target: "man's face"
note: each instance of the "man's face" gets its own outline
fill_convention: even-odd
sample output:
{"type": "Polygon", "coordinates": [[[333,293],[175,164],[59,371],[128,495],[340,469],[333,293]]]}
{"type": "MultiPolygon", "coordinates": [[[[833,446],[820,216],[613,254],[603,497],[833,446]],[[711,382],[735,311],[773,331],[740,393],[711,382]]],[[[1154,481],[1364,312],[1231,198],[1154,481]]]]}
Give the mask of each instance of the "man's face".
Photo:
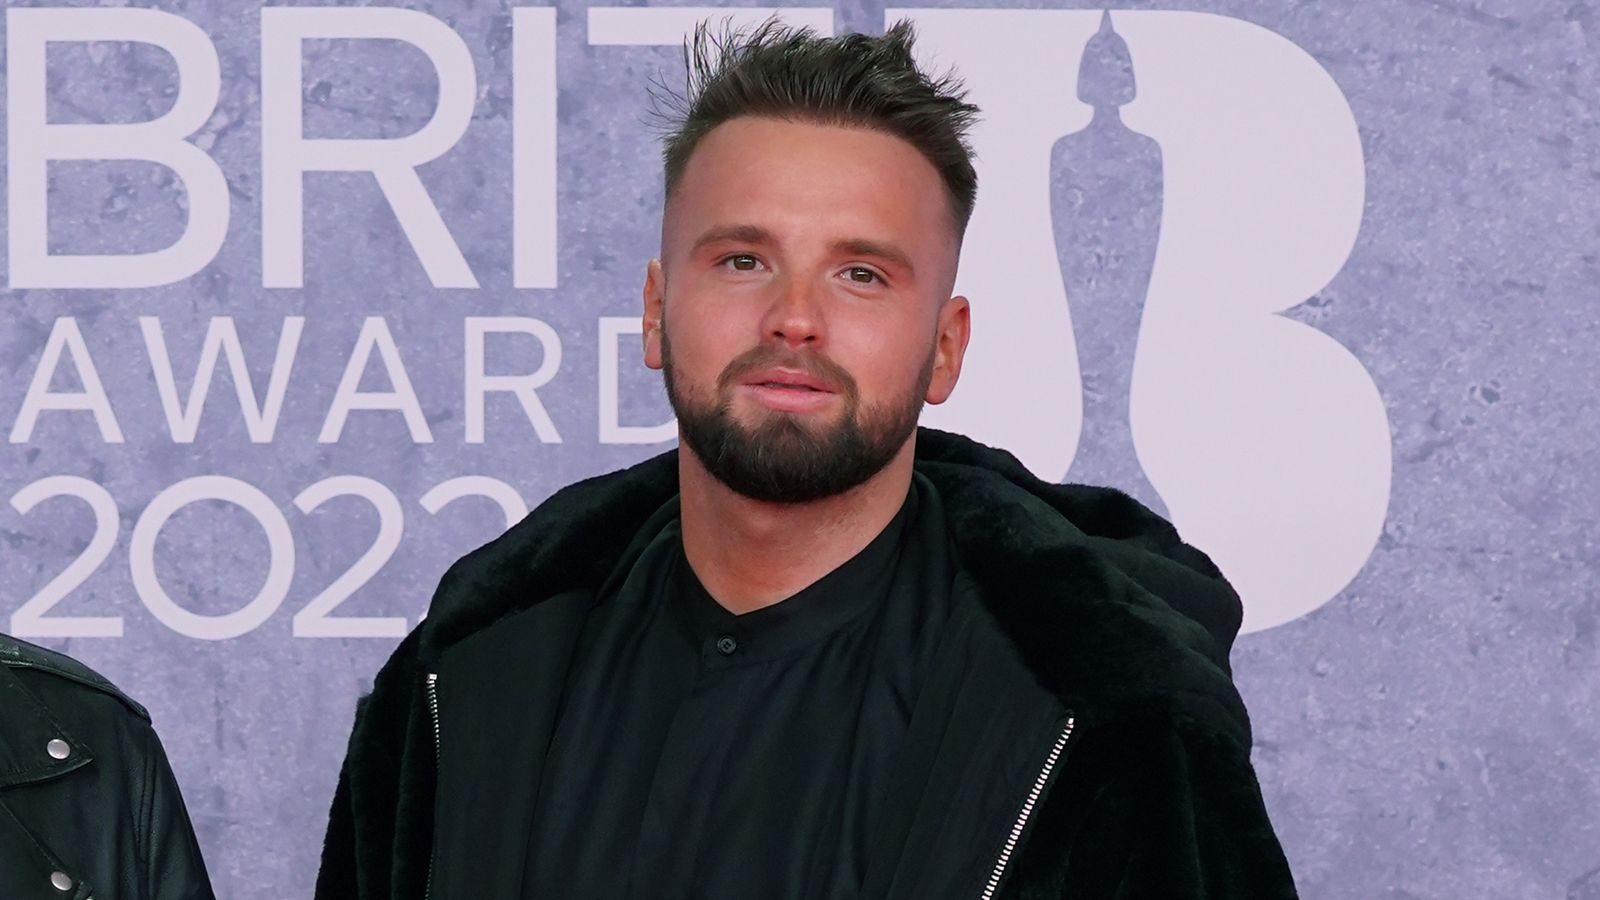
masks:
{"type": "Polygon", "coordinates": [[[664,216],[661,261],[651,261],[644,291],[645,363],[662,370],[684,443],[712,475],[739,494],[770,502],[804,502],[832,496],[864,483],[890,462],[913,434],[923,402],[942,403],[953,388],[967,340],[967,301],[950,295],[959,250],[942,178],[916,148],[898,137],[859,128],[743,116],[716,127],[696,147],[664,216]]]}

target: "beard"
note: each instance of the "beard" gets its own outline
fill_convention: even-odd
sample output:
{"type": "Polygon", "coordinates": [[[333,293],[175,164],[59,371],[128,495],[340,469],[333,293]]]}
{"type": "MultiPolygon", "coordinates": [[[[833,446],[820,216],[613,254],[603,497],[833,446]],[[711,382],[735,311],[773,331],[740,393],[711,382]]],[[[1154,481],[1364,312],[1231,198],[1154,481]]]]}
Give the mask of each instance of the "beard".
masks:
{"type": "Polygon", "coordinates": [[[681,438],[711,475],[736,493],[763,502],[802,503],[835,496],[862,484],[884,469],[915,431],[934,367],[936,346],[932,344],[913,391],[862,409],[856,382],[841,367],[824,357],[791,353],[763,344],[735,358],[718,377],[715,399],[707,400],[682,390],[675,379],[667,330],[662,322],[662,367],[667,396],[676,416],[681,438]],[[834,423],[809,422],[820,415],[768,410],[752,428],[739,423],[733,412],[733,394],[746,374],[777,365],[809,372],[840,392],[844,408],[834,423]]]}

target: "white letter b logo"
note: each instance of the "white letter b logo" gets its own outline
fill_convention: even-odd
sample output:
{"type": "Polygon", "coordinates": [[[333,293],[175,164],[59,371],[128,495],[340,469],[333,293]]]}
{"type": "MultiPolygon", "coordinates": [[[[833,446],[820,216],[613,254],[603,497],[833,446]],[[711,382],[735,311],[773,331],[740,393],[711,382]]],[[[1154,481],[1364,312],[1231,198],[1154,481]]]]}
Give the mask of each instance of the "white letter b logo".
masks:
{"type": "Polygon", "coordinates": [[[1280,314],[1323,290],[1347,259],[1359,228],[1365,192],[1362,150],[1351,108],[1330,76],[1311,56],[1278,34],[1237,19],[1194,12],[1114,12],[1114,28],[1133,70],[1085,87],[1078,78],[1085,47],[1103,26],[1100,11],[980,10],[891,10],[886,18],[916,21],[922,65],[957,67],[984,116],[972,136],[979,173],[979,200],[963,253],[958,291],[973,298],[973,334],[961,384],[947,405],[930,409],[924,421],[1009,448],[1042,478],[1062,479],[1080,446],[1118,447],[1131,475],[1111,482],[1168,514],[1184,538],[1210,555],[1245,599],[1244,631],[1265,629],[1305,615],[1336,595],[1364,565],[1381,531],[1390,489],[1391,443],[1386,411],[1370,374],[1351,353],[1324,333],[1280,314]],[[1114,212],[1150,207],[1115,202],[1142,187],[1125,166],[1142,149],[1154,154],[1159,214],[1143,225],[1114,212]],[[1150,254],[1145,263],[1123,259],[1120,250],[1070,261],[1073,248],[1105,236],[1133,240],[1148,225],[1150,254]],[[1063,170],[1095,166],[1107,204],[1097,205],[1063,170]],[[1103,288],[1135,268],[1139,289],[1111,304],[1103,288]],[[1065,160],[1059,141],[1071,134],[1100,157],[1065,160]]]}

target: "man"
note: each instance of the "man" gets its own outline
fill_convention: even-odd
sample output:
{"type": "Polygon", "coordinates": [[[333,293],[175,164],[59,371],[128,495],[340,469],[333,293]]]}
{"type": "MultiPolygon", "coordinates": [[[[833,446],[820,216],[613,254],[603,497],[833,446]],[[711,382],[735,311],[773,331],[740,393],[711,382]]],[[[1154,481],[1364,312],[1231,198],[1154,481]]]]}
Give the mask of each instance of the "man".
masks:
{"type": "Polygon", "coordinates": [[[88,667],[64,655],[0,633],[0,896],[12,900],[114,900],[212,900],[213,892],[180,792],[146,710],[88,667]]]}
{"type": "Polygon", "coordinates": [[[1132,498],[1109,488],[1042,483],[1006,453],[916,425],[922,403],[942,403],[956,386],[969,333],[969,300],[950,294],[976,183],[963,133],[976,112],[950,79],[928,79],[912,62],[910,25],[827,40],[768,22],[746,35],[691,39],[689,88],[667,146],[661,257],[649,263],[643,292],[644,361],[661,370],[680,427],[680,449],[563,489],[504,535],[458,561],[442,579],[425,622],[400,645],[361,702],[331,815],[317,891],[321,898],[685,898],[1294,897],[1294,888],[1249,762],[1250,728],[1226,659],[1241,617],[1238,598],[1208,558],[1132,498]]]}

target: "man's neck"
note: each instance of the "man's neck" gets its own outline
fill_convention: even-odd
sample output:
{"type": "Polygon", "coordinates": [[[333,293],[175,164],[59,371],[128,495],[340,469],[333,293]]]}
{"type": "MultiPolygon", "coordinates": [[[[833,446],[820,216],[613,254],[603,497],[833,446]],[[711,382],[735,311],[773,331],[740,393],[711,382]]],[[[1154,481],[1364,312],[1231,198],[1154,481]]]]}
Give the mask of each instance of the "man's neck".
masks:
{"type": "Polygon", "coordinates": [[[914,436],[888,465],[870,480],[843,494],[807,503],[767,503],[740,495],[710,475],[687,447],[680,445],[679,462],[681,527],[685,553],[692,570],[710,595],[732,613],[741,614],[779,602],[803,589],[860,552],[886,527],[900,509],[910,488],[915,441],[914,436]]]}

